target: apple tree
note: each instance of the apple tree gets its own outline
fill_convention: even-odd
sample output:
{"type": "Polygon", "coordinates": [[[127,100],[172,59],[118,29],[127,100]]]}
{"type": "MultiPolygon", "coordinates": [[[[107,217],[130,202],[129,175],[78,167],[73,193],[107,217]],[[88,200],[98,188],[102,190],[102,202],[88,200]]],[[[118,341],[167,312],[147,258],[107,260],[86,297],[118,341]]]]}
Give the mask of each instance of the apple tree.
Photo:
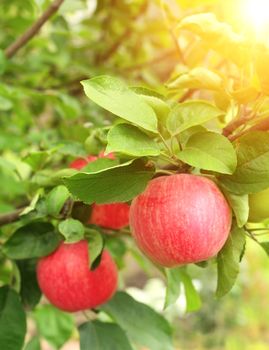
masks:
{"type": "Polygon", "coordinates": [[[166,294],[162,304],[164,310],[174,304],[184,289],[187,313],[203,308],[202,299],[192,280],[191,266],[202,276],[208,268],[215,272],[216,296],[219,300],[232,289],[236,281],[248,239],[253,240],[269,254],[268,228],[269,208],[269,77],[267,67],[269,48],[250,33],[242,32],[235,19],[225,15],[230,5],[217,0],[177,1],[73,1],[3,0],[1,5],[0,96],[1,129],[0,138],[0,350],[41,349],[40,340],[45,339],[56,349],[61,348],[72,335],[79,340],[81,350],[135,349],[174,350],[173,326],[162,313],[130,295],[122,270],[128,270],[129,259],[135,260],[145,274],[157,274],[166,284],[166,294]]]}

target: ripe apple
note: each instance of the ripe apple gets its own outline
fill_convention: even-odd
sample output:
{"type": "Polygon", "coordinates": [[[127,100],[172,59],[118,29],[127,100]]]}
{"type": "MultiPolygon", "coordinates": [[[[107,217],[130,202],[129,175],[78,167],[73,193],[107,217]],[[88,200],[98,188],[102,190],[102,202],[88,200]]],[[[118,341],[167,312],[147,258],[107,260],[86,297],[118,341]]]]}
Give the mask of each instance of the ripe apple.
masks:
{"type": "Polygon", "coordinates": [[[113,153],[108,153],[110,154],[105,155],[103,151],[101,152],[100,152],[98,156],[90,155],[89,155],[85,158],[78,158],[71,162],[70,167],[75,169],[80,170],[87,165],[87,164],[96,160],[99,158],[104,158],[115,159],[115,157],[113,153]]]}
{"type": "Polygon", "coordinates": [[[130,206],[126,203],[112,203],[110,204],[95,204],[93,205],[89,223],[97,225],[106,228],[114,229],[115,230],[119,230],[129,225],[129,212],[130,206]]]}
{"type": "Polygon", "coordinates": [[[117,268],[109,253],[105,250],[103,251],[100,264],[95,270],[90,270],[89,265],[88,245],[86,239],[76,243],[68,244],[63,243],[50,255],[39,260],[37,267],[37,277],[40,288],[43,293],[51,303],[60,309],[70,312],[74,312],[96,307],[106,302],[112,297],[116,290],[117,286],[117,268]]]}
{"type": "Polygon", "coordinates": [[[96,156],[89,155],[85,158],[78,158],[71,162],[72,163],[68,166],[71,168],[75,169],[80,170],[84,167],[90,162],[97,160],[99,158],[96,156]]]}
{"type": "Polygon", "coordinates": [[[153,179],[148,185],[145,191],[136,197],[132,202],[130,210],[130,225],[133,236],[141,250],[154,262],[167,267],[171,267],[203,261],[215,256],[223,246],[229,234],[231,225],[231,211],[229,206],[223,195],[214,182],[204,177],[188,174],[176,174],[178,175],[164,176],[153,179]]]}
{"type": "Polygon", "coordinates": [[[248,220],[251,222],[260,222],[264,220],[269,218],[269,188],[266,189],[260,192],[252,194],[249,195],[249,216],[248,220]]]}
{"type": "MultiPolygon", "coordinates": [[[[91,214],[89,219],[89,223],[100,226],[106,228],[117,230],[121,229],[129,225],[129,205],[126,203],[113,203],[109,204],[93,204],[91,214]]],[[[106,157],[111,159],[115,159],[113,153],[111,153],[106,156],[105,157],[104,152],[101,152],[98,157],[90,155],[85,158],[79,158],[74,160],[70,165],[70,167],[79,170],[86,166],[89,163],[98,159],[98,158],[102,158],[106,157]]]]}

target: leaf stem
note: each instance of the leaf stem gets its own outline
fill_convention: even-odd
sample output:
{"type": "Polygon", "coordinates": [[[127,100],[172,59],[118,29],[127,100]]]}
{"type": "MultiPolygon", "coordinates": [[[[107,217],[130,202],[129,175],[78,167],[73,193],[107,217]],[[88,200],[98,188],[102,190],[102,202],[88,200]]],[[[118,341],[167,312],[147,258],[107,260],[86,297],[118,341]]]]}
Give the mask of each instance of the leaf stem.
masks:
{"type": "Polygon", "coordinates": [[[178,167],[179,166],[178,162],[177,162],[174,160],[169,156],[162,152],[161,151],[161,155],[160,157],[164,160],[178,167]]]}
{"type": "Polygon", "coordinates": [[[248,236],[257,243],[259,244],[259,242],[255,236],[250,230],[245,227],[244,228],[248,236]]]}
{"type": "Polygon", "coordinates": [[[174,158],[174,155],[171,149],[171,148],[165,139],[160,132],[159,135],[161,139],[161,140],[166,148],[167,148],[168,151],[172,158],[173,156],[174,158]]]}

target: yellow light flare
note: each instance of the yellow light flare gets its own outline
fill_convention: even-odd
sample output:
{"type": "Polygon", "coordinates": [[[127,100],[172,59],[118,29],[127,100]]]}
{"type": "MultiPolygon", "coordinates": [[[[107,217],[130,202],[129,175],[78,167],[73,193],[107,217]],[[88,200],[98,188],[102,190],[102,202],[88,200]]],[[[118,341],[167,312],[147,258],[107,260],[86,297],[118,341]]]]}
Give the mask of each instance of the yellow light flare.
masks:
{"type": "Polygon", "coordinates": [[[252,27],[257,39],[260,41],[268,41],[269,37],[269,0],[242,0],[242,7],[243,15],[248,25],[248,27],[252,27]]]}

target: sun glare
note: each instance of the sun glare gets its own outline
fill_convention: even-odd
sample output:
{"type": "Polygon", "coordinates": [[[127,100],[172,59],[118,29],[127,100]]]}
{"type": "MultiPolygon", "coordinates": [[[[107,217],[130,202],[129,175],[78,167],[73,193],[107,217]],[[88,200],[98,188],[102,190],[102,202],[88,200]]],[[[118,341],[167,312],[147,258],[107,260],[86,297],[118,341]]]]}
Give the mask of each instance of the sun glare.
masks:
{"type": "Polygon", "coordinates": [[[269,33],[269,0],[243,0],[242,3],[244,15],[245,18],[248,23],[248,26],[252,26],[254,31],[256,35],[258,40],[264,40],[268,41],[269,33]]]}

